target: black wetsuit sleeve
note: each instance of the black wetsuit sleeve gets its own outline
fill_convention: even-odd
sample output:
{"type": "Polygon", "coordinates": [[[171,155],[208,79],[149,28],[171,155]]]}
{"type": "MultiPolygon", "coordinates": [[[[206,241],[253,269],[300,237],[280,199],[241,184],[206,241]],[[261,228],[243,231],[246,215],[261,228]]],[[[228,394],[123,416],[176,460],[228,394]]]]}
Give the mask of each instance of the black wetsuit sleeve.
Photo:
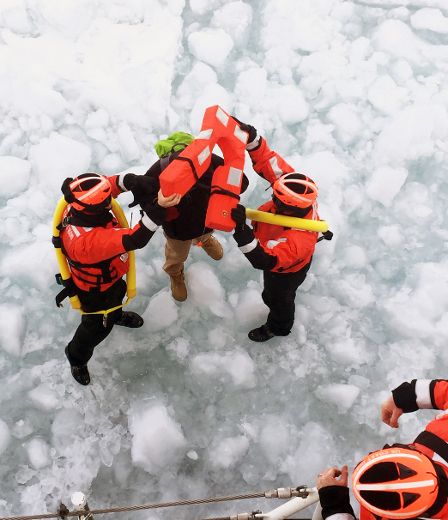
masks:
{"type": "Polygon", "coordinates": [[[123,235],[122,240],[123,246],[126,251],[130,251],[143,248],[149,241],[152,237],[159,226],[152,221],[147,215],[143,215],[143,216],[139,223],[130,230],[129,234],[123,235]]]}
{"type": "Polygon", "coordinates": [[[415,389],[416,384],[416,380],[412,380],[411,382],[405,382],[400,385],[392,391],[392,394],[395,405],[406,413],[414,412],[419,409],[417,402],[416,390],[415,389]]]}
{"type": "Polygon", "coordinates": [[[343,514],[349,515],[354,518],[355,517],[354,512],[350,503],[349,490],[347,486],[327,486],[319,489],[319,497],[322,510],[322,516],[324,520],[333,515],[338,514],[338,515],[343,514]]]}
{"type": "Polygon", "coordinates": [[[256,246],[251,252],[244,253],[246,257],[255,269],[265,270],[269,271],[273,269],[276,265],[277,261],[276,257],[265,252],[258,242],[256,246]]]}

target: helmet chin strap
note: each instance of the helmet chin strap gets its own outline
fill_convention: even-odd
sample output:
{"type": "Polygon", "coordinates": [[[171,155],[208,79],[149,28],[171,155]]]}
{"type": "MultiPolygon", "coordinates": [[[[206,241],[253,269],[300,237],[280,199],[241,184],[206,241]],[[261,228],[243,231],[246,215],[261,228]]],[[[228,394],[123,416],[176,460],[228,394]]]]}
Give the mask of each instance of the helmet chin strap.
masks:
{"type": "Polygon", "coordinates": [[[297,217],[302,218],[306,216],[312,208],[311,206],[304,208],[299,208],[294,206],[290,206],[285,204],[273,194],[272,197],[273,202],[277,210],[280,214],[297,217]]]}
{"type": "Polygon", "coordinates": [[[86,211],[81,211],[77,210],[72,207],[69,216],[70,224],[86,227],[101,227],[106,225],[112,221],[113,217],[112,213],[107,209],[105,207],[101,213],[90,213],[86,211]]]}
{"type": "Polygon", "coordinates": [[[71,203],[75,201],[75,198],[70,188],[70,184],[74,179],[69,177],[64,180],[62,186],[61,185],[61,190],[67,203],[71,203]]]}

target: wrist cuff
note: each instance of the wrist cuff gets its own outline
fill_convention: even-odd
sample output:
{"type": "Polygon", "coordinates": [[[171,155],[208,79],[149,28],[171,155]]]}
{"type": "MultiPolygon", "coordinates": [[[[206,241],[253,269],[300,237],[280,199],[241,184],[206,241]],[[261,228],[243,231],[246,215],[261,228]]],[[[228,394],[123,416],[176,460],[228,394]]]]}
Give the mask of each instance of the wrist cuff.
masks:
{"type": "Polygon", "coordinates": [[[327,516],[325,520],[354,520],[355,517],[352,514],[348,513],[335,513],[335,514],[327,516]]]}
{"type": "Polygon", "coordinates": [[[254,140],[253,140],[249,143],[247,143],[246,148],[247,151],[251,151],[257,148],[260,144],[260,138],[257,134],[254,140]]]}
{"type": "Polygon", "coordinates": [[[127,174],[120,174],[118,177],[117,183],[122,192],[130,191],[125,187],[124,183],[124,179],[127,174]]]}
{"type": "Polygon", "coordinates": [[[411,383],[405,382],[400,385],[392,391],[392,394],[395,405],[399,408],[403,410],[404,413],[409,413],[418,410],[417,398],[415,390],[415,386],[416,380],[413,380],[411,383]]]}
{"type": "Polygon", "coordinates": [[[246,254],[252,251],[256,248],[258,243],[257,239],[254,238],[250,243],[243,245],[239,245],[239,249],[240,249],[242,253],[246,254]]]}
{"type": "Polygon", "coordinates": [[[159,225],[158,225],[151,220],[145,213],[142,217],[141,221],[144,226],[151,231],[154,232],[158,229],[159,225]]]}
{"type": "Polygon", "coordinates": [[[319,489],[319,497],[322,508],[322,515],[324,520],[333,515],[338,514],[343,514],[343,513],[354,516],[353,510],[350,504],[349,491],[348,487],[333,485],[331,486],[327,486],[319,489]]]}
{"type": "Polygon", "coordinates": [[[415,381],[415,385],[416,403],[419,409],[431,409],[435,408],[432,403],[430,387],[431,387],[431,380],[419,379],[415,381]]]}

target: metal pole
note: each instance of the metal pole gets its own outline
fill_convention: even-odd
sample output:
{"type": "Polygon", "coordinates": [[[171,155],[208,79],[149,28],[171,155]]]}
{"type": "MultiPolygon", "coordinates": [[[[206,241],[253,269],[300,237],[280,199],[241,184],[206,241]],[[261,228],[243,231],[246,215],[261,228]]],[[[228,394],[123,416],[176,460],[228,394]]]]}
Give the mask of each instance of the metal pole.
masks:
{"type": "Polygon", "coordinates": [[[71,501],[73,505],[76,509],[80,511],[78,515],[78,520],[93,520],[93,516],[90,512],[86,497],[82,492],[74,492],[71,497],[71,501]],[[85,512],[86,514],[81,513],[81,511],[85,512]]]}
{"type": "Polygon", "coordinates": [[[267,513],[255,514],[255,517],[266,520],[283,520],[287,518],[293,514],[319,501],[319,496],[316,488],[312,488],[308,490],[308,496],[304,498],[297,497],[290,500],[284,504],[267,513]]]}

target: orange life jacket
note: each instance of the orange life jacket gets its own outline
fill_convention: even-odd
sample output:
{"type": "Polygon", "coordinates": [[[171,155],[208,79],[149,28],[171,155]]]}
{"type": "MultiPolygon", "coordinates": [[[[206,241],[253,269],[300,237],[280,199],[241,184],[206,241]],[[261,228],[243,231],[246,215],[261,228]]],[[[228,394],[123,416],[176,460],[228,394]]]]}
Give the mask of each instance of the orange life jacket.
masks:
{"type": "Polygon", "coordinates": [[[248,134],[242,130],[234,119],[218,106],[216,105],[206,109],[201,127],[201,131],[194,141],[183,150],[163,171],[160,176],[160,186],[165,197],[177,192],[183,195],[189,191],[210,166],[211,157],[214,146],[218,145],[224,154],[224,165],[218,167],[214,172],[208,209],[205,222],[205,227],[227,231],[233,230],[235,224],[230,215],[231,210],[238,204],[243,173],[245,150],[248,134]]]}
{"type": "MultiPolygon", "coordinates": [[[[61,237],[62,249],[67,258],[73,281],[78,288],[84,291],[98,290],[102,292],[106,290],[126,274],[129,268],[128,252],[124,252],[117,255],[115,240],[116,229],[120,229],[115,218],[104,227],[83,227],[67,222],[61,230],[61,237]],[[98,261],[98,251],[104,260],[98,261]],[[92,254],[97,255],[95,259],[92,254]]],[[[67,206],[64,217],[68,214],[70,206],[67,206]]]]}
{"type": "MultiPolygon", "coordinates": [[[[276,257],[277,262],[272,272],[286,273],[297,272],[311,262],[318,236],[317,232],[286,228],[276,225],[252,221],[255,236],[265,252],[276,257]]],[[[257,209],[271,213],[276,213],[273,201],[268,201],[257,209]]],[[[317,211],[313,209],[303,218],[314,219],[318,219],[317,211]]]]}

